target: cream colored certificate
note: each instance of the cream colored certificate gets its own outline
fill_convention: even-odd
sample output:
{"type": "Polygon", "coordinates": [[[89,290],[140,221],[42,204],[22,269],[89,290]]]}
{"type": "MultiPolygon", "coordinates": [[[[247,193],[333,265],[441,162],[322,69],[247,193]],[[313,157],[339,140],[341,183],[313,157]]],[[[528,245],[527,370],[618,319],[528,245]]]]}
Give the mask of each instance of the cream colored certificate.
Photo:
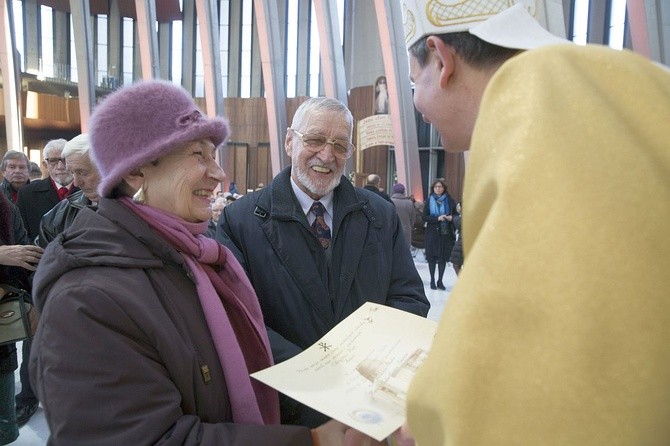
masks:
{"type": "Polygon", "coordinates": [[[433,340],[437,324],[433,321],[402,311],[378,304],[366,303],[329,332],[314,345],[291,359],[250,376],[321,412],[380,441],[387,437],[405,422],[405,400],[410,381],[425,358],[433,340]]]}

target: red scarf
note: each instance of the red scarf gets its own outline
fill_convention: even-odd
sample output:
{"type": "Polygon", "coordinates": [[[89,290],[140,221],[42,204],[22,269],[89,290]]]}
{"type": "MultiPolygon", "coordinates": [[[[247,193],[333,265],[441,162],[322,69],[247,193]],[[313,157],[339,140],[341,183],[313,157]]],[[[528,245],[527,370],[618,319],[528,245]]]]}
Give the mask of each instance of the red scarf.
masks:
{"type": "Polygon", "coordinates": [[[279,424],[279,405],[277,392],[263,384],[250,378],[249,374],[273,365],[271,351],[258,299],[243,269],[232,253],[224,246],[202,234],[208,223],[191,223],[161,210],[145,205],[137,205],[127,196],[119,200],[134,212],[181,254],[194,277],[199,298],[225,377],[234,419],[236,423],[257,424],[279,424]]]}

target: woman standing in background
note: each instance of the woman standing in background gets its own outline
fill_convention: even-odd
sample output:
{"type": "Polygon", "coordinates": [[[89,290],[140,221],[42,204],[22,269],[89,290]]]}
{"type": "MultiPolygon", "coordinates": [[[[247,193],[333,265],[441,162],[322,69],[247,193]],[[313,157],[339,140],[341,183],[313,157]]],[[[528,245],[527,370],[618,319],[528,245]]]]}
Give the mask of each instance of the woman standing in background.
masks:
{"type": "Polygon", "coordinates": [[[446,185],[442,179],[436,179],[431,186],[431,193],[425,203],[424,207],[423,220],[426,224],[425,239],[425,255],[428,262],[431,279],[430,288],[445,290],[442,280],[454,243],[455,234],[452,222],[456,204],[454,200],[449,196],[446,185]],[[435,283],[435,268],[437,264],[438,270],[438,279],[435,283]]]}

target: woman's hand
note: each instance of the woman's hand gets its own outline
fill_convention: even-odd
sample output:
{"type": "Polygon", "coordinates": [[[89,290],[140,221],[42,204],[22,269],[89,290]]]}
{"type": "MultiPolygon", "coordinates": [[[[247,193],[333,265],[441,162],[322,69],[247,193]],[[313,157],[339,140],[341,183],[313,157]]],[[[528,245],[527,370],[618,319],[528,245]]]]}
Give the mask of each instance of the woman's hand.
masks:
{"type": "Polygon", "coordinates": [[[38,263],[42,256],[43,250],[42,248],[34,245],[4,245],[0,247],[0,265],[13,266],[21,267],[34,272],[38,263]]]}

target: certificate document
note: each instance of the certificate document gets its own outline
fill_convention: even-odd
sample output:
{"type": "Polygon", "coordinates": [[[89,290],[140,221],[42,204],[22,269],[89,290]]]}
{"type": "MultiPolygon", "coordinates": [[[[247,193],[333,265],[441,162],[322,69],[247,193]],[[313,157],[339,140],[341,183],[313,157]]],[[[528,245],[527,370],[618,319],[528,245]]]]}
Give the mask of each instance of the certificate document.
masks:
{"type": "Polygon", "coordinates": [[[411,379],[429,351],[437,326],[436,322],[396,309],[368,302],[336,326],[316,343],[298,355],[277,365],[252,374],[251,376],[296,400],[380,441],[388,436],[405,422],[405,407],[406,395],[411,379]]]}

